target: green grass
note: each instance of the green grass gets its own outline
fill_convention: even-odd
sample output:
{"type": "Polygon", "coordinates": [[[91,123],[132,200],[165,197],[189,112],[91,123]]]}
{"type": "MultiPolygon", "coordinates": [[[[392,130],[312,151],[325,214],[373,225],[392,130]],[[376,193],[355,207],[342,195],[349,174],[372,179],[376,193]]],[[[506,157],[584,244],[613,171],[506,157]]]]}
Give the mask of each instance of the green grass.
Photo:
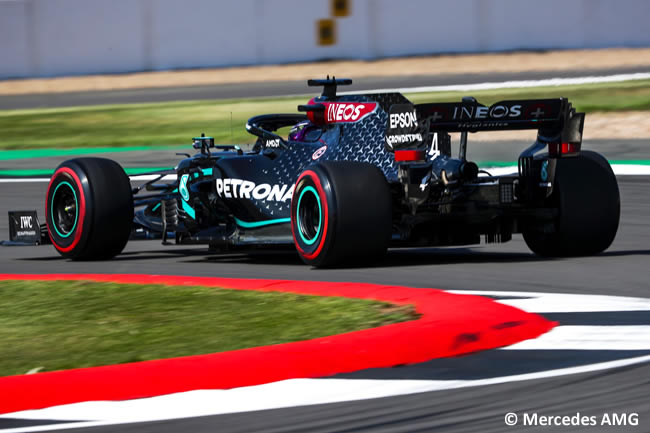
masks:
{"type": "Polygon", "coordinates": [[[381,302],[333,297],[322,297],[198,287],[77,282],[1,281],[0,286],[0,339],[3,348],[0,352],[0,376],[18,374],[40,367],[45,371],[113,364],[224,351],[310,339],[413,319],[417,317],[410,306],[397,307],[381,302]]]}
{"type": "Polygon", "coordinates": [[[191,138],[199,135],[203,132],[214,137],[217,143],[245,143],[254,142],[254,137],[245,132],[246,120],[256,114],[280,112],[296,112],[296,105],[305,102],[305,98],[295,99],[207,101],[161,103],[155,104],[137,104],[33,110],[0,111],[0,148],[6,149],[86,147],[105,146],[156,146],[184,144],[191,150],[191,138]],[[232,136],[231,131],[231,112],[232,116],[232,136]]]}
{"type": "MultiPolygon", "coordinates": [[[[116,105],[54,109],[10,110],[0,111],[0,149],[55,148],[77,148],[107,146],[153,146],[190,144],[191,138],[203,132],[214,137],[217,143],[235,143],[244,144],[254,142],[254,138],[244,130],[246,120],[256,114],[289,112],[295,114],[297,105],[305,103],[308,97],[289,98],[228,100],[116,105]]],[[[633,110],[650,110],[650,80],[637,80],[628,82],[518,89],[505,89],[465,92],[446,92],[411,94],[407,96],[416,102],[454,101],[469,93],[483,103],[490,104],[503,99],[568,97],[577,109],[587,112],[633,110]]]]}

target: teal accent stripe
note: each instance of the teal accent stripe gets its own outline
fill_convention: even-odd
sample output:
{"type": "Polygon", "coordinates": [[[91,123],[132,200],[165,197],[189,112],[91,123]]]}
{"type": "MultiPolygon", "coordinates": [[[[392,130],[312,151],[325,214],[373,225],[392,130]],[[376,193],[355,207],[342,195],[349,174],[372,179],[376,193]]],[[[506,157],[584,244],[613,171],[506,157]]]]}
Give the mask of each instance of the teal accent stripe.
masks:
{"type": "Polygon", "coordinates": [[[0,150],[0,160],[32,159],[37,158],[56,157],[67,156],[74,157],[83,155],[109,153],[117,153],[141,151],[154,152],[158,150],[169,150],[186,149],[188,146],[127,146],[125,147],[110,147],[55,149],[39,149],[17,150],[0,150]]]}
{"type": "Polygon", "coordinates": [[[270,220],[255,222],[246,222],[234,217],[236,224],[244,228],[253,228],[270,225],[275,224],[283,223],[287,223],[292,220],[289,218],[272,219],[270,220]]]}
{"type": "Polygon", "coordinates": [[[129,175],[135,175],[152,172],[157,171],[171,170],[174,167],[139,167],[137,168],[124,168],[125,172],[129,175]]]}
{"type": "Polygon", "coordinates": [[[18,169],[14,170],[0,170],[0,176],[8,176],[31,177],[50,177],[54,173],[54,169],[18,169]]]}
{"type": "Polygon", "coordinates": [[[208,168],[206,169],[202,169],[202,172],[204,176],[212,176],[213,174],[213,170],[212,168],[208,168]]]}
{"type": "Polygon", "coordinates": [[[196,219],[195,212],[195,211],[188,203],[183,200],[182,201],[182,205],[183,209],[192,219],[196,219]]]}
{"type": "MultiPolygon", "coordinates": [[[[25,177],[49,177],[54,173],[54,169],[17,169],[11,170],[0,170],[0,176],[25,177]]],[[[137,175],[150,172],[159,171],[170,170],[170,167],[142,167],[138,168],[123,168],[128,175],[137,175]]]]}
{"type": "Polygon", "coordinates": [[[650,160],[611,160],[608,162],[612,165],[650,165],[650,160]]]}
{"type": "Polygon", "coordinates": [[[152,209],[152,211],[154,211],[160,207],[161,205],[161,203],[157,203],[152,209]]]}
{"type": "Polygon", "coordinates": [[[476,162],[479,167],[509,167],[514,166],[514,167],[518,166],[518,162],[506,161],[484,161],[480,162],[476,162]]]}

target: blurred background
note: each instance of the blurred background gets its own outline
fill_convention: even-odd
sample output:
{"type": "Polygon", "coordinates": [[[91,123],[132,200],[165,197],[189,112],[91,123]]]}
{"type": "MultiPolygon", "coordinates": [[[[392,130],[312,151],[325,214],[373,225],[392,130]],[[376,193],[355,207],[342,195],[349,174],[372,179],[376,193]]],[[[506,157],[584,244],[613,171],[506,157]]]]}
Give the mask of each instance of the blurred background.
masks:
{"type": "MultiPolygon", "coordinates": [[[[304,81],[328,75],[352,78],[355,84],[345,90],[356,92],[380,89],[398,89],[414,102],[456,100],[470,93],[487,105],[507,98],[568,97],[578,109],[589,113],[585,129],[585,146],[602,152],[611,160],[650,159],[643,143],[650,138],[650,124],[645,115],[650,106],[650,34],[647,30],[650,3],[644,0],[549,0],[545,2],[510,0],[400,0],[240,0],[235,2],[204,0],[0,0],[0,176],[48,176],[59,163],[72,155],[103,153],[124,165],[131,174],[174,165],[179,149],[186,149],[192,137],[204,132],[219,142],[247,145],[255,141],[244,129],[247,118],[261,113],[292,112],[315,93],[304,81]]],[[[470,157],[479,162],[513,163],[521,149],[521,140],[532,141],[530,132],[477,133],[472,141],[490,141],[492,145],[470,147],[470,157]]]]}
{"type": "MultiPolygon", "coordinates": [[[[300,0],[241,0],[235,1],[189,0],[1,0],[0,8],[0,78],[18,78],[89,74],[121,73],[140,71],[306,62],[330,59],[375,59],[387,57],[451,53],[648,46],[650,42],[650,34],[647,30],[648,2],[643,0],[548,0],[542,3],[516,0],[404,0],[317,0],[306,3],[300,0]]],[[[576,58],[572,66],[580,67],[581,58],[576,58]]]]}
{"type": "MultiPolygon", "coordinates": [[[[103,152],[135,173],[139,170],[173,166],[178,149],[187,147],[192,137],[204,132],[222,143],[249,144],[255,140],[243,128],[248,117],[261,113],[292,112],[315,93],[304,81],[327,75],[353,78],[353,87],[339,90],[360,91],[397,88],[414,102],[456,100],[470,93],[486,105],[508,98],[567,96],[579,110],[588,112],[584,142],[614,160],[650,158],[642,142],[650,138],[650,124],[645,115],[650,106],[650,34],[647,30],[650,3],[644,0],[550,0],[543,2],[508,0],[400,0],[241,0],[237,2],[204,0],[0,0],[0,176],[48,175],[65,157],[103,152]],[[156,145],[155,156],[146,150],[156,145]]],[[[491,141],[493,145],[473,148],[471,156],[478,162],[515,162],[522,139],[533,140],[529,132],[477,133],[474,141],[491,141]]]]}

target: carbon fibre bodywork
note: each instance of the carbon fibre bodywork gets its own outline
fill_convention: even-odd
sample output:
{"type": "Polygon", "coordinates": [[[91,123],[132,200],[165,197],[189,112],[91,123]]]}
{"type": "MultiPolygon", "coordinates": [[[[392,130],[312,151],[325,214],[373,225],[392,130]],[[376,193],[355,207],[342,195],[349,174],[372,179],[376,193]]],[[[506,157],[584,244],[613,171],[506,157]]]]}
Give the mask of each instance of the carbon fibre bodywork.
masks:
{"type": "Polygon", "coordinates": [[[157,193],[143,197],[135,194],[135,205],[144,207],[135,213],[136,236],[162,232],[164,238],[173,233],[176,243],[202,243],[220,247],[293,244],[291,229],[291,200],[296,179],[306,168],[323,161],[358,161],[380,168],[391,190],[393,221],[392,246],[435,245],[458,245],[478,243],[482,234],[487,242],[508,241],[511,235],[524,229],[551,230],[557,210],[544,203],[552,192],[556,159],[579,153],[584,115],[573,110],[566,100],[505,101],[486,108],[470,97],[459,103],[414,105],[400,93],[336,95],[336,84],[349,84],[343,80],[321,80],[312,84],[325,86],[323,95],[298,108],[307,114],[262,115],[251,118],[246,126],[248,131],[258,137],[253,150],[246,153],[236,146],[215,146],[208,137],[195,137],[196,155],[182,160],[175,169],[176,183],[157,185],[154,180],[134,192],[146,189],[157,193]],[[538,140],[521,154],[519,172],[508,176],[480,176],[478,167],[464,158],[468,132],[491,129],[538,129],[538,140]],[[277,129],[298,124],[309,119],[319,130],[305,140],[297,141],[275,134],[277,129]],[[460,158],[452,158],[450,132],[461,131],[460,158]],[[540,153],[546,146],[571,143],[570,152],[540,153]]]}

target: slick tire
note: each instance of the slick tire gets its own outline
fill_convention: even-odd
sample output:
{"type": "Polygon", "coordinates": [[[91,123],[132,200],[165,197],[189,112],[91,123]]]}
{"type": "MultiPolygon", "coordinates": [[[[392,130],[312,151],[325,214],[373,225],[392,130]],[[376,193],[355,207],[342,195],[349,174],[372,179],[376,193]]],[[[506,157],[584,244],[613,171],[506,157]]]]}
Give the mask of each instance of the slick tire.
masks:
{"type": "Polygon", "coordinates": [[[98,260],[112,258],[122,251],[130,236],[134,212],[132,192],[129,178],[119,164],[111,160],[100,158],[79,158],[66,161],[57,168],[49,183],[46,198],[46,222],[50,238],[57,251],[64,257],[75,260],[98,260]]]}
{"type": "Polygon", "coordinates": [[[295,246],[301,258],[306,264],[317,267],[340,266],[347,266],[372,263],[382,257],[386,251],[390,240],[392,224],[392,209],[390,189],[382,172],[376,167],[370,164],[350,161],[326,161],[309,167],[299,176],[294,189],[291,205],[291,225],[295,246]]]}
{"type": "Polygon", "coordinates": [[[549,200],[549,206],[557,207],[559,214],[555,222],[555,232],[549,233],[533,230],[523,230],[523,236],[528,246],[536,254],[549,257],[580,256],[597,254],[607,249],[615,238],[619,223],[620,213],[620,197],[616,178],[607,160],[600,154],[590,151],[582,151],[578,157],[559,159],[556,166],[554,190],[549,200]]]}

